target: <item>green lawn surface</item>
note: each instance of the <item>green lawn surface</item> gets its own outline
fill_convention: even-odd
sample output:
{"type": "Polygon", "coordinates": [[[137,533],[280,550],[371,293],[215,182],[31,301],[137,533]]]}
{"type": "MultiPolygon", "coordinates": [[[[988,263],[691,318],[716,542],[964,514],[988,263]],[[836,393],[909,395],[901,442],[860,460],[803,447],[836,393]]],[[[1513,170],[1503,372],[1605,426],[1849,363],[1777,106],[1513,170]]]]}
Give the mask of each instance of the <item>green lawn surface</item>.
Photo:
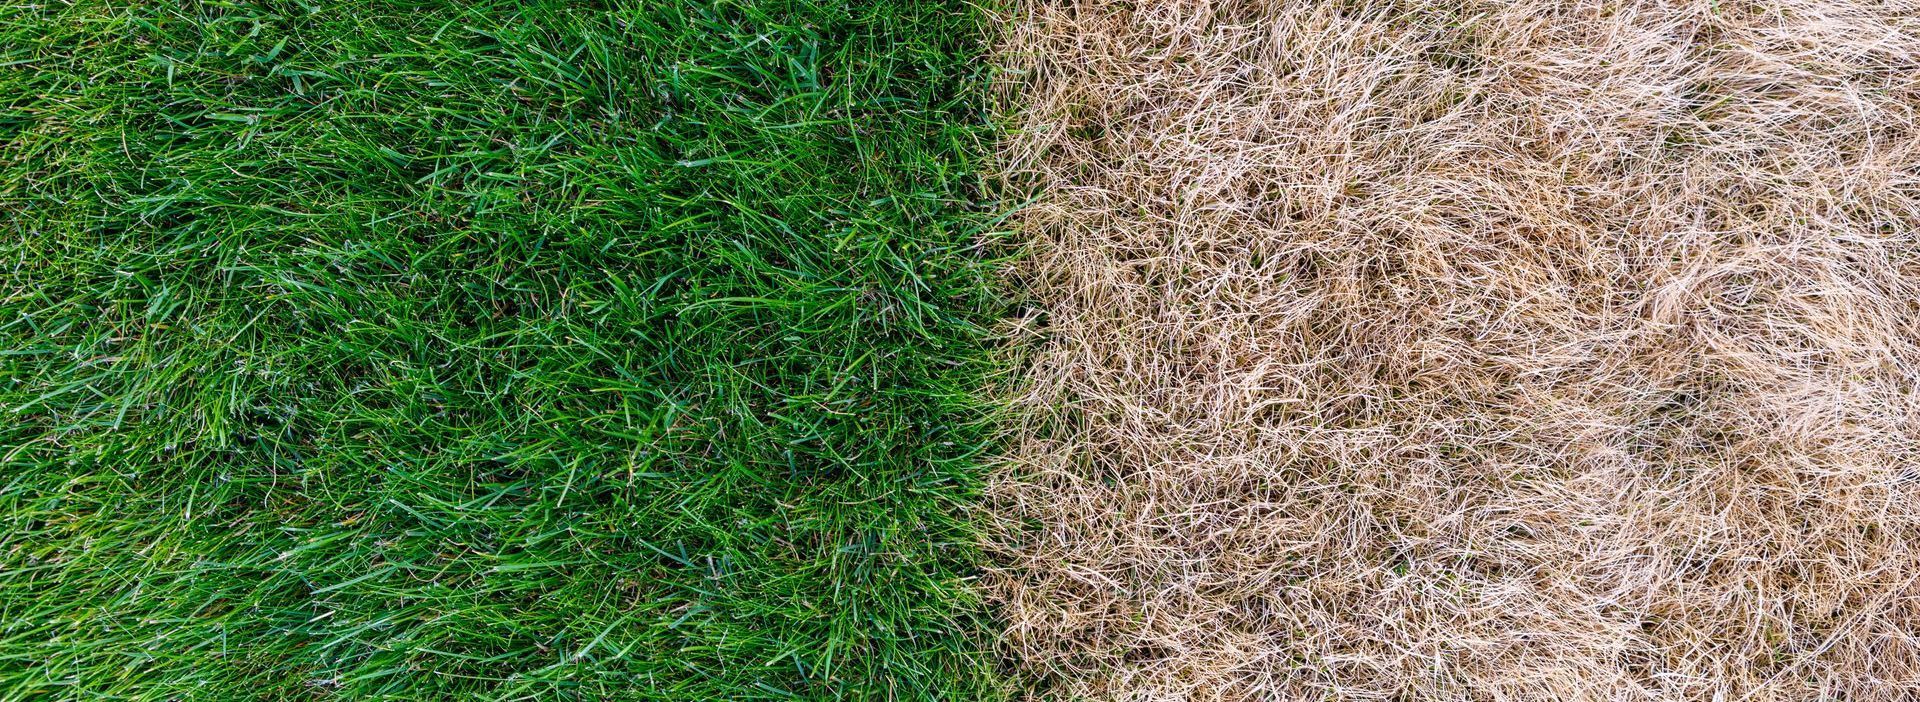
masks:
{"type": "Polygon", "coordinates": [[[996,211],[976,177],[989,135],[981,10],[959,0],[243,1],[39,0],[0,5],[0,700],[979,699],[1000,695],[967,581],[977,557],[965,515],[988,436],[974,393],[992,368],[984,331],[998,316],[996,211]]]}

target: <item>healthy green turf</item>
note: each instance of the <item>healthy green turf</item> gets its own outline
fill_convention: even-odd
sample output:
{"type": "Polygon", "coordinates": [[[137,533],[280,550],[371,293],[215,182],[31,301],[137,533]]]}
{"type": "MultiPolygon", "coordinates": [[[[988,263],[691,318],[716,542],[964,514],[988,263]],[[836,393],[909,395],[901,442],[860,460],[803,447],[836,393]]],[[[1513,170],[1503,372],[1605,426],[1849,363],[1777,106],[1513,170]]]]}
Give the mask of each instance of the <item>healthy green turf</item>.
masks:
{"type": "Polygon", "coordinates": [[[996,694],[965,581],[975,555],[959,505],[971,498],[984,434],[970,392],[989,370],[981,330],[998,312],[991,282],[993,213],[974,177],[984,137],[980,14],[961,0],[250,1],[44,0],[0,9],[0,699],[975,699],[996,694]]]}

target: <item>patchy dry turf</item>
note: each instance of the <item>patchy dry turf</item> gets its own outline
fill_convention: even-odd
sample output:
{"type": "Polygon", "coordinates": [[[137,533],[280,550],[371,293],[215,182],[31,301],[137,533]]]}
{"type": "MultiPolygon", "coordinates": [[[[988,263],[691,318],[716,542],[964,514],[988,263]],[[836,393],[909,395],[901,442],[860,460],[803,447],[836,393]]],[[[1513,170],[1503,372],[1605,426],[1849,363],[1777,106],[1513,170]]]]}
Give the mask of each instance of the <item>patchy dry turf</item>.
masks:
{"type": "Polygon", "coordinates": [[[1920,397],[1920,152],[1913,141],[1920,98],[1920,8],[1905,2],[1337,2],[1032,0],[1004,48],[1029,103],[1004,153],[1009,173],[1042,193],[1023,218],[1037,249],[1021,274],[1036,301],[1026,327],[1037,340],[1016,397],[1013,452],[990,489],[997,567],[986,583],[1008,626],[1005,650],[1052,691],[1105,699],[1588,700],[1898,700],[1920,695],[1920,397]]]}

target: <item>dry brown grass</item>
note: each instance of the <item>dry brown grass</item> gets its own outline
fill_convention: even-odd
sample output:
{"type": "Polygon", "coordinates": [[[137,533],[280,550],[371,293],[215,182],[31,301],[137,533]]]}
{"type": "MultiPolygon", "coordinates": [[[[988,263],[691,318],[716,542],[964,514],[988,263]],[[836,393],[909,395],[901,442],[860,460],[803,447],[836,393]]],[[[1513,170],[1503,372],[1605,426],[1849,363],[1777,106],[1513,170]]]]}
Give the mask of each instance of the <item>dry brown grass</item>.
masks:
{"type": "Polygon", "coordinates": [[[988,590],[1007,623],[1006,650],[1054,696],[1150,700],[1920,700],[1920,131],[1920,7],[1911,2],[1295,2],[1251,0],[1029,0],[1006,44],[1023,99],[1022,128],[1003,150],[1010,175],[1043,195],[1022,217],[1037,249],[1018,274],[1036,297],[1033,354],[1015,393],[1014,451],[989,490],[996,522],[988,590]]]}

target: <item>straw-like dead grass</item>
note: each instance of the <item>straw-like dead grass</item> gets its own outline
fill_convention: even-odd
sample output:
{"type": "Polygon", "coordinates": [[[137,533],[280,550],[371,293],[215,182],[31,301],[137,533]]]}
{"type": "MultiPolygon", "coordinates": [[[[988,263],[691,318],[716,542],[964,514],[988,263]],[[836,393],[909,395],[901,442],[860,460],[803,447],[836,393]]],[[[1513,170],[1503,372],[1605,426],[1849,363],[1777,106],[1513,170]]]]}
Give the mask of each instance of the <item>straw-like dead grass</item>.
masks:
{"type": "Polygon", "coordinates": [[[990,488],[997,562],[987,587],[1007,622],[1007,652],[1056,694],[1111,699],[1576,700],[1920,699],[1920,146],[1920,7],[1911,2],[1298,2],[1251,0],[1029,0],[1005,49],[1020,75],[1025,123],[1004,149],[1009,177],[1035,185],[1042,198],[1022,216],[1037,250],[1018,274],[1036,298],[1034,355],[1017,391],[1014,451],[990,488]]]}

